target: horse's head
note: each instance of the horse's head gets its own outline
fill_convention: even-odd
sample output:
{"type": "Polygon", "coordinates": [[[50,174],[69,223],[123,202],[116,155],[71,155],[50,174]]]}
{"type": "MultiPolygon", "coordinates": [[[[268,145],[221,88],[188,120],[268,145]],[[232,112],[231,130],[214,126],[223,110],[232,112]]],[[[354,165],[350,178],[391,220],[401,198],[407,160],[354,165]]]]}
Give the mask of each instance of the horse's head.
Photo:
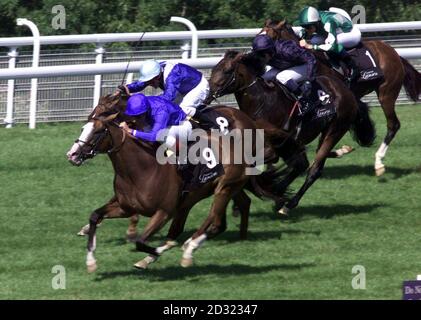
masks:
{"type": "Polygon", "coordinates": [[[254,64],[257,60],[251,62],[251,57],[254,56],[253,53],[246,54],[233,50],[228,50],[225,54],[223,59],[212,69],[210,80],[210,98],[214,99],[224,95],[236,92],[247,88],[253,81],[255,77],[264,73],[264,66],[260,63],[254,64]]]}
{"type": "Polygon", "coordinates": [[[290,23],[288,23],[286,19],[285,19],[281,21],[269,19],[267,19],[260,33],[264,33],[266,34],[274,40],[284,39],[285,40],[294,40],[298,42],[299,38],[295,33],[290,23]]]}
{"type": "Polygon", "coordinates": [[[101,98],[98,104],[91,113],[88,118],[88,122],[83,126],[81,135],[79,137],[68,152],[67,155],[68,160],[74,165],[79,166],[87,159],[92,158],[98,153],[106,152],[113,149],[113,142],[109,134],[109,127],[114,124],[116,126],[115,120],[123,110],[124,106],[124,101],[118,96],[108,95],[101,98]]]}

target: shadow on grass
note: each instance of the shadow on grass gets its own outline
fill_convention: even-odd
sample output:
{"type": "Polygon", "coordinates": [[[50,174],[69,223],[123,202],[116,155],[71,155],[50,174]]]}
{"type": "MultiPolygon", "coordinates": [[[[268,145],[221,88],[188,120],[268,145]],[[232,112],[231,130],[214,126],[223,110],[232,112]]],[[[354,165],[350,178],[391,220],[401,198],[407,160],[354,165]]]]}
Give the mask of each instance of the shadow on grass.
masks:
{"type": "MultiPolygon", "coordinates": [[[[246,239],[240,239],[239,225],[237,230],[235,226],[233,230],[228,230],[210,240],[210,241],[218,243],[223,242],[232,243],[236,242],[253,241],[257,240],[262,241],[281,239],[283,234],[296,235],[308,234],[309,235],[319,236],[322,232],[318,231],[309,231],[297,229],[287,229],[283,228],[278,230],[266,231],[257,231],[249,230],[246,239]]],[[[138,253],[133,242],[127,242],[124,236],[120,237],[103,240],[103,244],[114,246],[132,246],[129,252],[134,252],[138,253]]],[[[180,246],[197,230],[194,229],[189,229],[181,234],[177,240],[180,246]]],[[[165,235],[154,235],[149,242],[151,246],[157,246],[163,243],[165,239],[165,235]]]]}
{"type": "Polygon", "coordinates": [[[376,210],[377,209],[384,206],[384,204],[378,203],[371,204],[361,205],[356,205],[338,204],[330,206],[319,205],[311,206],[305,206],[299,207],[295,209],[291,212],[291,216],[292,220],[299,219],[304,216],[315,216],[321,219],[327,219],[331,218],[335,216],[342,216],[352,214],[366,214],[376,210]]]}
{"type": "MultiPolygon", "coordinates": [[[[294,221],[299,219],[304,216],[315,216],[321,219],[327,219],[331,218],[335,216],[341,216],[351,214],[366,214],[375,210],[385,205],[381,203],[372,203],[374,204],[358,205],[339,204],[329,205],[321,205],[303,206],[299,206],[291,211],[288,220],[294,221]]],[[[273,211],[268,212],[260,211],[261,212],[252,213],[252,219],[263,220],[282,220],[279,214],[273,211]]]]}
{"type": "Polygon", "coordinates": [[[120,271],[103,272],[98,274],[95,279],[95,281],[101,281],[124,277],[136,277],[153,281],[167,281],[191,279],[201,276],[212,275],[217,275],[222,278],[224,277],[248,275],[253,274],[258,274],[268,272],[275,270],[299,270],[303,268],[312,267],[316,265],[313,263],[298,263],[294,264],[282,264],[259,266],[253,266],[240,264],[220,265],[214,265],[214,264],[199,266],[193,266],[188,268],[184,268],[180,266],[174,266],[157,269],[153,266],[149,269],[145,270],[139,270],[135,269],[120,271]]]}
{"type": "MultiPolygon", "coordinates": [[[[373,166],[367,165],[363,166],[355,165],[326,165],[323,171],[322,175],[322,179],[341,179],[353,176],[360,175],[371,176],[375,179],[375,175],[373,166]]],[[[386,179],[388,178],[397,179],[403,176],[418,172],[417,168],[406,168],[390,167],[386,165],[386,173],[382,177],[386,179]]]]}

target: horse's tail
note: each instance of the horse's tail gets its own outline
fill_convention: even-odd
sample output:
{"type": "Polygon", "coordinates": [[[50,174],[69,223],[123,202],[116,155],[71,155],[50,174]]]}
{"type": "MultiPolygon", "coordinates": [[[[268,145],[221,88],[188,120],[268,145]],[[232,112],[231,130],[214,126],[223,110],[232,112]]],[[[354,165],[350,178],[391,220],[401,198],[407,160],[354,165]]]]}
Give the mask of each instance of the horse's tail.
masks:
{"type": "Polygon", "coordinates": [[[374,124],[369,115],[368,105],[360,100],[358,103],[358,111],[357,116],[354,122],[351,126],[351,131],[353,138],[357,141],[359,145],[364,147],[368,147],[372,145],[376,137],[376,132],[374,124]]]}
{"type": "Polygon", "coordinates": [[[404,66],[405,72],[404,83],[404,87],[407,94],[409,98],[415,102],[419,101],[419,96],[421,93],[421,73],[416,70],[407,60],[401,57],[401,60],[404,66]]]}
{"type": "Polygon", "coordinates": [[[259,175],[253,176],[250,180],[250,184],[248,189],[253,192],[254,195],[262,199],[271,199],[277,202],[282,200],[285,195],[286,190],[285,189],[283,180],[287,172],[288,168],[280,167],[270,164],[266,170],[259,175]]]}

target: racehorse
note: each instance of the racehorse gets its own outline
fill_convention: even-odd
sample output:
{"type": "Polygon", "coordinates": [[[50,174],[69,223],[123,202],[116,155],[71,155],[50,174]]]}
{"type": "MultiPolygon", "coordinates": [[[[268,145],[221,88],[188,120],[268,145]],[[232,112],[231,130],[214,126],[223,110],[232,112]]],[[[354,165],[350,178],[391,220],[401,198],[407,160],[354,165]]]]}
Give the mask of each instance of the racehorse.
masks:
{"type": "MultiPolygon", "coordinates": [[[[421,74],[405,59],[399,56],[397,52],[389,45],[380,40],[370,40],[362,42],[370,51],[377,66],[382,70],[384,77],[382,81],[369,81],[365,83],[353,83],[351,89],[358,100],[370,92],[375,91],[387,121],[387,132],[383,141],[375,155],[375,162],[374,167],[377,177],[385,173],[385,167],[383,161],[389,146],[400,128],[400,122],[395,111],[395,103],[403,85],[409,98],[415,102],[418,101],[421,90],[421,74]]],[[[299,42],[299,37],[295,33],[291,26],[286,20],[280,21],[273,21],[268,19],[260,33],[264,32],[273,39],[282,39],[293,40],[299,42]]],[[[318,62],[318,74],[332,76],[344,80],[344,76],[331,67],[326,57],[322,52],[313,50],[318,62]]]]}
{"type": "MultiPolygon", "coordinates": [[[[280,157],[288,164],[290,169],[284,178],[282,187],[277,190],[280,194],[302,173],[308,168],[309,164],[303,147],[320,135],[320,137],[315,159],[308,172],[304,183],[296,194],[286,203],[279,203],[280,214],[287,214],[289,210],[295,208],[306,191],[321,175],[327,157],[337,157],[336,153],[331,150],[351,127],[360,146],[370,146],[375,138],[375,130],[368,113],[366,105],[359,106],[352,92],[339,79],[320,76],[316,79],[328,93],[336,111],[336,115],[328,120],[323,118],[309,122],[302,122],[301,130],[296,130],[299,122],[296,117],[292,117],[290,127],[296,128],[289,133],[289,137],[295,137],[302,148],[291,148],[291,142],[278,141],[274,147],[280,157]]],[[[275,84],[269,85],[260,77],[265,71],[265,63],[253,53],[245,54],[232,50],[228,50],[224,57],[212,70],[210,81],[211,94],[208,103],[213,99],[227,94],[234,93],[240,109],[248,115],[263,127],[267,125],[282,128],[296,109],[296,101],[281,87],[275,84]]]]}
{"type": "MultiPolygon", "coordinates": [[[[120,218],[129,217],[139,214],[151,218],[140,236],[136,240],[136,250],[150,254],[134,266],[144,269],[165,251],[176,245],[175,241],[182,231],[190,209],[199,201],[213,194],[214,198],[208,217],[202,225],[184,245],[184,250],[181,266],[190,266],[193,262],[193,252],[208,238],[212,238],[226,229],[225,212],[227,204],[232,198],[241,206],[242,218],[240,233],[244,239],[247,231],[247,221],[251,200],[242,189],[249,180],[253,180],[257,190],[266,190],[267,186],[260,186],[260,184],[274,181],[272,173],[264,173],[257,177],[246,175],[246,168],[250,166],[242,159],[240,164],[235,163],[233,154],[234,150],[232,142],[229,150],[223,154],[219,153],[224,172],[221,176],[184,195],[182,191],[183,182],[176,166],[168,163],[160,164],[156,158],[157,145],[131,138],[119,126],[120,121],[125,120],[121,114],[125,104],[122,98],[112,95],[100,98],[99,103],[89,116],[81,134],[67,154],[68,160],[75,165],[81,165],[85,160],[93,157],[99,153],[107,153],[112,163],[115,172],[114,183],[114,196],[103,206],[93,211],[89,220],[87,263],[88,272],[96,271],[97,265],[94,253],[96,246],[96,225],[105,218],[120,218]],[[171,217],[173,219],[166,241],[162,246],[155,248],[148,245],[147,241],[151,235],[157,232],[171,217]]],[[[254,122],[240,111],[229,107],[219,106],[217,111],[229,121],[231,127],[243,131],[247,129],[256,130],[254,122]]]]}

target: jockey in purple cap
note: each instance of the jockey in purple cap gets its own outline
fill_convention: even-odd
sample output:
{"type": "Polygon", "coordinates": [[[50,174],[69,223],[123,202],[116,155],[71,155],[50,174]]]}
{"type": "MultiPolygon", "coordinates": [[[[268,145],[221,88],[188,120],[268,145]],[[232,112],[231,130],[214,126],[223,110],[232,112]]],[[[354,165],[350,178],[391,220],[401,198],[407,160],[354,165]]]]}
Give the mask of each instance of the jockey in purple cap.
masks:
{"type": "Polygon", "coordinates": [[[186,115],[179,106],[159,96],[146,96],[140,93],[132,96],[128,101],[125,113],[126,115],[134,117],[146,115],[146,122],[151,126],[151,130],[145,131],[130,129],[124,121],[120,126],[135,138],[153,142],[160,141],[160,134],[161,130],[169,128],[165,142],[166,146],[169,148],[173,148],[176,143],[176,138],[180,137],[182,141],[186,141],[192,130],[192,124],[186,119],[186,115]]]}
{"type": "Polygon", "coordinates": [[[310,99],[311,87],[311,83],[315,78],[315,70],[316,60],[313,54],[309,51],[300,47],[294,40],[279,40],[273,41],[268,35],[257,35],[253,41],[252,47],[254,52],[262,58],[267,65],[266,72],[263,76],[264,80],[274,78],[288,88],[298,99],[302,116],[310,111],[314,106],[310,99]]]}
{"type": "Polygon", "coordinates": [[[164,92],[160,95],[167,100],[175,103],[179,105],[187,115],[191,117],[195,115],[197,107],[202,104],[209,94],[209,83],[201,72],[185,64],[181,63],[174,64],[165,61],[160,63],[155,60],[145,60],[140,67],[140,75],[138,81],[132,83],[125,86],[119,86],[119,92],[125,92],[129,95],[143,90],[150,85],[154,88],[161,88],[164,92]]]}

